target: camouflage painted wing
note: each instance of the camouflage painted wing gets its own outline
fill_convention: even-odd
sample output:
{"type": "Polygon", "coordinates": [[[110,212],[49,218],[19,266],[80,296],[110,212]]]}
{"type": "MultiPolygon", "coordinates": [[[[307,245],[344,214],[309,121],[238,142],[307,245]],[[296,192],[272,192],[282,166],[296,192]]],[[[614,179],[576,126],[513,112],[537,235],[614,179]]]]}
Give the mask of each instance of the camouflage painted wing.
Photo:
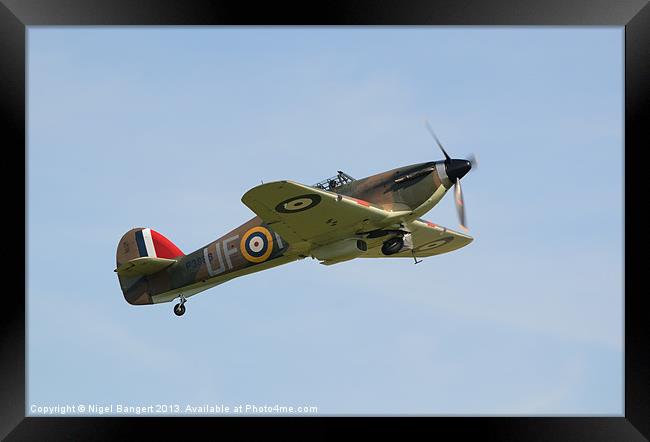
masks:
{"type": "Polygon", "coordinates": [[[413,258],[413,253],[417,257],[426,257],[446,253],[464,247],[473,241],[472,237],[435,224],[424,220],[418,219],[408,223],[407,226],[411,233],[413,249],[403,251],[394,255],[386,256],[381,253],[381,245],[371,248],[364,254],[359,257],[364,258],[387,258],[400,257],[413,258]]]}
{"type": "Polygon", "coordinates": [[[277,181],[256,186],[243,195],[242,202],[260,217],[270,228],[278,233],[289,242],[294,250],[305,250],[317,245],[322,245],[351,236],[358,232],[371,230],[383,227],[392,223],[409,212],[391,212],[375,207],[368,202],[307,186],[290,181],[277,181]]]}

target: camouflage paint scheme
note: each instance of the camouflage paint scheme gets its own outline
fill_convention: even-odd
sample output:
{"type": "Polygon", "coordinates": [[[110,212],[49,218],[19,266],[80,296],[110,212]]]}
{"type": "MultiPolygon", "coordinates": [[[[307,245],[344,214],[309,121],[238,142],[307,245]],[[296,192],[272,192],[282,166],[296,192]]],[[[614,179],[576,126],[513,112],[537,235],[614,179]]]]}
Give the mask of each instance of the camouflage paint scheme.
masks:
{"type": "MultiPolygon", "coordinates": [[[[273,223],[267,224],[259,215],[196,251],[185,255],[172,244],[167,252],[170,265],[163,261],[164,269],[148,275],[130,275],[117,272],[125,299],[131,304],[140,305],[172,301],[181,294],[186,298],[236,277],[274,267],[309,256],[311,249],[321,244],[314,243],[291,244],[273,229],[273,223]]],[[[436,161],[406,166],[342,184],[330,190],[312,188],[316,191],[351,197],[362,206],[380,209],[387,212],[405,214],[398,220],[393,219],[380,227],[382,236],[366,238],[367,231],[359,230],[354,236],[367,239],[368,250],[364,257],[385,257],[380,250],[382,243],[395,234],[393,229],[403,229],[414,232],[413,250],[420,256],[428,256],[456,249],[470,243],[473,238],[417,218],[435,205],[452,185],[441,167],[443,161],[436,161]],[[436,252],[432,248],[443,246],[436,252]]],[[[137,251],[142,250],[142,228],[135,228],[125,234],[118,245],[117,256],[117,268],[143,255],[137,251]]],[[[296,201],[290,210],[307,213],[312,205],[302,206],[303,201],[296,201]]],[[[415,257],[415,252],[405,251],[389,257],[415,257]]],[[[269,202],[269,206],[283,212],[281,200],[269,202]]],[[[320,222],[332,224],[333,233],[338,228],[332,218],[320,222]]],[[[164,240],[169,241],[158,233],[153,232],[164,240]]],[[[347,235],[337,240],[346,239],[347,235]]]]}

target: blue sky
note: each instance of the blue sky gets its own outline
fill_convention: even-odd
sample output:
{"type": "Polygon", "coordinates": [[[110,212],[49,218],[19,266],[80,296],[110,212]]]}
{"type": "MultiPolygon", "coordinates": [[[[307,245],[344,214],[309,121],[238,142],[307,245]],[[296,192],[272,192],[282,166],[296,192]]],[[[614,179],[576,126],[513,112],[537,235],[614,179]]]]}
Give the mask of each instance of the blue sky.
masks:
{"type": "MultiPolygon", "coordinates": [[[[27,153],[28,243],[28,406],[80,404],[124,405],[189,404],[316,406],[320,414],[516,415],[623,414],[623,28],[496,27],[290,28],[28,28],[28,149],[27,153]],[[116,244],[123,233],[135,226],[153,227],[189,253],[255,216],[239,199],[261,181],[289,179],[310,185],[342,170],[358,178],[400,166],[442,158],[423,124],[428,117],[444,145],[455,158],[475,152],[481,165],[462,180],[472,244],[456,252],[427,259],[416,267],[409,259],[358,260],[327,267],[308,259],[231,281],[189,299],[185,317],[174,317],[171,304],[133,307],[124,301],[114,272],[116,244]]],[[[455,229],[458,225],[451,194],[424,217],[455,229]]]]}

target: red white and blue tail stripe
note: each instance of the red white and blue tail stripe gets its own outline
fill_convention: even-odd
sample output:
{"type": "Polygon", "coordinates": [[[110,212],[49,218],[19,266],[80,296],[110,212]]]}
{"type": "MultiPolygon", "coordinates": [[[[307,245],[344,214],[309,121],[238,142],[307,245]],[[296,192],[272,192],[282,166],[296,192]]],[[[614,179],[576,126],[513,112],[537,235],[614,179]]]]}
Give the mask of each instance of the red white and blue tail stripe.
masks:
{"type": "Polygon", "coordinates": [[[168,239],[161,234],[150,228],[146,228],[135,232],[135,237],[140,257],[165,258],[172,259],[185,254],[174,244],[168,239]]]}

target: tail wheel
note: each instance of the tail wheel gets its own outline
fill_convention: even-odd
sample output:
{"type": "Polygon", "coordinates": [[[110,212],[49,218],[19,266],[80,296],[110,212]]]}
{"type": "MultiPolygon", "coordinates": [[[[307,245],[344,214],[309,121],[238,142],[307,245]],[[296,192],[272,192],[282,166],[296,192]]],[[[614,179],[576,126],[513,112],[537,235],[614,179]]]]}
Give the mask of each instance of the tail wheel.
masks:
{"type": "Polygon", "coordinates": [[[185,312],[185,306],[181,303],[175,305],[173,310],[176,315],[178,316],[182,316],[185,312]]]}

